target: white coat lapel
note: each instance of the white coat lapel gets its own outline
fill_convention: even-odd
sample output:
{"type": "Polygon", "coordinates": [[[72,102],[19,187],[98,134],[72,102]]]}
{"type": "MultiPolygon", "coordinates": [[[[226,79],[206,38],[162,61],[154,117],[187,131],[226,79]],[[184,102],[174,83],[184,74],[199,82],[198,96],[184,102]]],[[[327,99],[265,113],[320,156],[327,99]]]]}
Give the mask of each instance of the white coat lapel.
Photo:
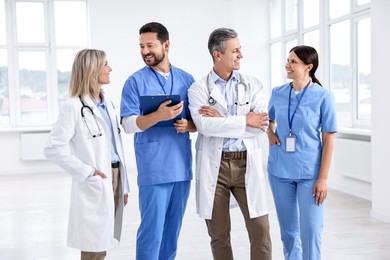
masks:
{"type": "MultiPolygon", "coordinates": [[[[220,90],[211,79],[210,75],[207,80],[207,85],[209,93],[209,97],[213,99],[217,103],[227,111],[227,105],[225,99],[222,94],[220,90]]],[[[209,105],[211,105],[210,103],[209,105]]]]}
{"type": "Polygon", "coordinates": [[[111,100],[107,99],[106,100],[106,106],[111,123],[112,128],[114,131],[118,131],[119,134],[119,126],[116,115],[115,110],[115,108],[111,100]]]}

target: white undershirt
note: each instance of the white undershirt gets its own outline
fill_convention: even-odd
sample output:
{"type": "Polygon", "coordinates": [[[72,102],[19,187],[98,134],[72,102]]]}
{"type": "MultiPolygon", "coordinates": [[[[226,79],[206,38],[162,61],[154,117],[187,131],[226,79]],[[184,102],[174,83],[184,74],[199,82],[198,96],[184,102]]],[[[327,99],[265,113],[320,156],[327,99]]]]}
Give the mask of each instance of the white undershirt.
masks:
{"type": "Polygon", "coordinates": [[[167,73],[162,72],[158,71],[156,71],[166,79],[169,77],[169,72],[167,73]]]}

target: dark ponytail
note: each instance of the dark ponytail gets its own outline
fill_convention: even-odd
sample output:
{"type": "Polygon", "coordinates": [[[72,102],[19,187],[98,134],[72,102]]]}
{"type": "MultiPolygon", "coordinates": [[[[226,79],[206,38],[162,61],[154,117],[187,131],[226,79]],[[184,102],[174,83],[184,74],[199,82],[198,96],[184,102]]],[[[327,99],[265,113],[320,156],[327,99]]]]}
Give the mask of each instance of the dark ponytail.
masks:
{"type": "Polygon", "coordinates": [[[314,74],[315,73],[311,73],[310,71],[310,76],[312,80],[312,81],[316,83],[322,87],[322,85],[319,80],[318,80],[314,74]]]}

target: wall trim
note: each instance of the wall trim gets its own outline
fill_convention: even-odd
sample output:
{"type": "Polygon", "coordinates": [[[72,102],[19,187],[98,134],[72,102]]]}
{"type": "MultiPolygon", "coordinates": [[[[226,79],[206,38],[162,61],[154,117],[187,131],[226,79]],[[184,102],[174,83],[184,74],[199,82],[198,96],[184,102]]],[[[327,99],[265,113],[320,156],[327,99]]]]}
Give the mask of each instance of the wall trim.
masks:
{"type": "Polygon", "coordinates": [[[370,216],[381,221],[388,223],[390,223],[390,216],[388,215],[383,214],[379,212],[372,210],[370,212],[370,216]]]}
{"type": "Polygon", "coordinates": [[[28,168],[25,168],[17,170],[9,170],[0,172],[0,176],[9,175],[31,175],[35,174],[52,173],[66,173],[65,171],[58,167],[52,167],[36,169],[31,169],[31,167],[26,167],[28,168]]]}

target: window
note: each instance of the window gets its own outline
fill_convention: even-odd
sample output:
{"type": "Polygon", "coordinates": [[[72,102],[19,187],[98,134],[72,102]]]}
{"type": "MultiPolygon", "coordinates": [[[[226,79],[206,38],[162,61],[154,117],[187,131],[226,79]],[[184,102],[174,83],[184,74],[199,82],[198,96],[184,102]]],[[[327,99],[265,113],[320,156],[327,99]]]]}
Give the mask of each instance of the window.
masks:
{"type": "Polygon", "coordinates": [[[271,70],[272,74],[270,77],[271,86],[278,86],[286,82],[286,74],[284,71],[284,67],[288,54],[292,47],[304,43],[315,47],[319,47],[319,12],[319,0],[272,0],[270,3],[270,27],[271,70]],[[277,22],[274,17],[282,21],[277,22]]]}
{"type": "Polygon", "coordinates": [[[11,128],[38,127],[50,125],[55,119],[59,105],[68,97],[68,83],[73,59],[78,50],[88,47],[87,12],[86,0],[0,0],[0,112],[0,128],[7,129],[11,128]]]}
{"type": "Polygon", "coordinates": [[[3,0],[0,4],[0,62],[0,125],[9,125],[9,97],[8,76],[8,63],[6,47],[6,34],[5,11],[5,4],[3,0]]]}
{"type": "Polygon", "coordinates": [[[351,92],[352,76],[351,64],[350,49],[350,22],[346,20],[330,26],[330,81],[331,89],[335,98],[336,110],[338,114],[338,121],[340,125],[345,125],[350,120],[352,113],[352,90],[351,92]]]}
{"type": "Polygon", "coordinates": [[[281,80],[283,76],[282,71],[283,66],[282,59],[284,51],[281,46],[282,46],[281,42],[276,42],[271,45],[270,49],[271,57],[271,72],[272,70],[271,78],[272,86],[277,86],[282,85],[283,81],[281,80]]]}
{"type": "Polygon", "coordinates": [[[357,56],[357,68],[356,78],[357,84],[357,120],[369,120],[371,113],[371,85],[370,81],[371,69],[371,57],[370,53],[371,47],[371,42],[370,37],[366,36],[371,34],[371,21],[369,17],[364,17],[363,19],[359,19],[356,26],[357,32],[357,44],[356,48],[357,56]]]}
{"type": "Polygon", "coordinates": [[[329,0],[329,18],[332,19],[345,15],[349,14],[350,12],[350,0],[341,0],[343,1],[337,0],[329,0]]]}
{"type": "Polygon", "coordinates": [[[371,86],[370,82],[371,74],[371,39],[370,0],[326,0],[322,1],[318,0],[271,0],[270,5],[270,25],[271,73],[270,77],[272,86],[278,86],[287,81],[284,70],[284,66],[288,52],[294,45],[303,44],[313,46],[320,55],[320,63],[316,75],[326,88],[330,89],[334,95],[339,126],[346,128],[369,128],[371,116],[371,86]],[[280,23],[275,23],[273,17],[282,17],[280,23]]]}
{"type": "Polygon", "coordinates": [[[303,3],[303,24],[304,28],[308,28],[319,24],[319,0],[304,0],[303,3]]]}
{"type": "Polygon", "coordinates": [[[297,4],[298,0],[288,0],[290,1],[285,1],[285,14],[289,14],[287,15],[285,15],[285,31],[294,31],[297,29],[297,25],[298,9],[297,4]]]}
{"type": "Polygon", "coordinates": [[[284,0],[272,0],[274,1],[270,1],[270,11],[272,15],[270,15],[270,26],[271,38],[278,37],[282,35],[282,26],[281,22],[282,12],[281,13],[282,1],[284,0]]]}

